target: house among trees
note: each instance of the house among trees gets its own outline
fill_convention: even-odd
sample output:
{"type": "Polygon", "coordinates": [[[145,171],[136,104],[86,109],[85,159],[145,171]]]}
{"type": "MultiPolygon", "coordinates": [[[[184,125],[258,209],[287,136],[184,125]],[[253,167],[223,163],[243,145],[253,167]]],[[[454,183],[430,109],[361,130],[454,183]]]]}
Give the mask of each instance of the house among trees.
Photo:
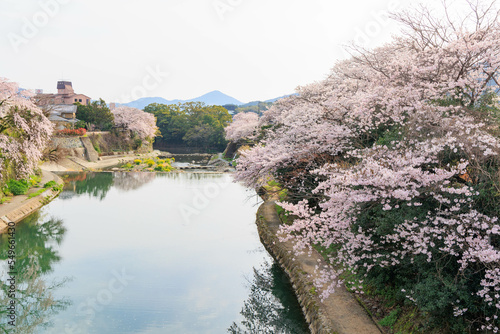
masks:
{"type": "Polygon", "coordinates": [[[77,121],[76,114],[77,106],[74,104],[79,103],[85,105],[89,105],[91,101],[90,97],[83,94],[76,94],[73,89],[71,81],[58,81],[57,86],[58,94],[36,94],[36,104],[44,110],[48,114],[49,120],[55,123],[58,129],[68,128],[72,128],[77,121]]]}
{"type": "Polygon", "coordinates": [[[56,124],[57,129],[73,128],[75,123],[78,121],[76,118],[77,105],[56,105],[48,106],[47,110],[49,113],[48,117],[50,121],[56,124]]]}

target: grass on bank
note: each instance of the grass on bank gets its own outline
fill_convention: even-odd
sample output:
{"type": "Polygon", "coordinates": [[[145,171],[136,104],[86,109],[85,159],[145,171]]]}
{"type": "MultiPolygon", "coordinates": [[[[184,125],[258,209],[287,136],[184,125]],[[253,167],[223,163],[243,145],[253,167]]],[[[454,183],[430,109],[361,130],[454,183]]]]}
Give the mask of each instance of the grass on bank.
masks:
{"type": "Polygon", "coordinates": [[[0,205],[9,201],[15,196],[25,195],[28,194],[29,190],[34,188],[42,187],[34,192],[28,195],[28,200],[42,194],[49,189],[56,191],[62,190],[63,185],[59,185],[53,180],[46,183],[41,187],[40,183],[41,181],[41,172],[39,169],[35,174],[30,176],[26,179],[17,180],[11,179],[7,180],[4,185],[1,189],[0,194],[0,205]]]}

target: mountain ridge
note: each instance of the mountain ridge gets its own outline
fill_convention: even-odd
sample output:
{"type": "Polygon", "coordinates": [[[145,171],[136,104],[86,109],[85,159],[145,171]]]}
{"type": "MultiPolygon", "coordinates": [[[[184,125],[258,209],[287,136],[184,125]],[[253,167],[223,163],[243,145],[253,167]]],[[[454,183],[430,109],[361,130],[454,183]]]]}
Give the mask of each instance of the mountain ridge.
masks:
{"type": "Polygon", "coordinates": [[[191,99],[183,100],[178,99],[170,100],[165,99],[161,97],[147,97],[141,98],[127,103],[119,104],[131,107],[141,109],[152,103],[167,104],[173,104],[191,102],[202,102],[208,105],[218,105],[233,104],[240,105],[244,103],[236,99],[217,90],[215,90],[200,96],[191,99]]]}
{"type": "Polygon", "coordinates": [[[202,102],[208,105],[220,105],[220,106],[233,104],[239,106],[245,106],[255,104],[255,105],[261,102],[274,102],[277,100],[294,94],[285,95],[280,97],[263,101],[253,101],[248,103],[244,103],[218,90],[215,90],[200,96],[190,99],[184,100],[178,99],[170,100],[160,97],[146,97],[142,98],[126,103],[121,103],[116,105],[122,105],[139,109],[143,109],[148,105],[152,103],[165,104],[173,104],[191,102],[202,102]]]}

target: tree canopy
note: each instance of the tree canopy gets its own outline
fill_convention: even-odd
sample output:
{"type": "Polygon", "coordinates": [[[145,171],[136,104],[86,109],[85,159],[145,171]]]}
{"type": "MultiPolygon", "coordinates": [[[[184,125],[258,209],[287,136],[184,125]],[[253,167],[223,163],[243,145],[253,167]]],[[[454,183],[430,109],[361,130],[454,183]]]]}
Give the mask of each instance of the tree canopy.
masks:
{"type": "Polygon", "coordinates": [[[200,102],[186,102],[188,103],[167,105],[163,104],[151,104],[145,107],[143,111],[153,114],[157,120],[157,125],[161,133],[161,138],[157,138],[158,141],[171,144],[183,144],[187,146],[209,148],[223,149],[226,145],[226,141],[224,137],[224,129],[231,121],[231,116],[226,109],[220,106],[208,106],[200,102]]]}
{"type": "MultiPolygon", "coordinates": [[[[295,220],[281,227],[282,238],[297,240],[296,252],[315,247],[324,251],[333,266],[322,271],[315,284],[322,297],[329,296],[339,281],[346,280],[357,294],[377,289],[402,304],[417,306],[425,316],[425,332],[437,325],[453,333],[461,333],[486,330],[497,332],[500,326],[500,227],[498,220],[500,213],[500,130],[498,96],[500,77],[500,34],[499,13],[491,3],[467,1],[472,11],[455,20],[445,5],[443,16],[424,7],[412,12],[403,12],[394,16],[404,27],[403,33],[388,44],[374,50],[352,47],[352,58],[336,63],[325,80],[298,88],[297,95],[280,100],[262,115],[256,128],[262,140],[238,159],[236,178],[251,187],[264,186],[270,179],[288,190],[288,198],[278,204],[295,220]]],[[[228,138],[252,135],[253,121],[242,119],[227,130],[228,138]]]]}
{"type": "Polygon", "coordinates": [[[157,133],[158,129],[154,115],[150,114],[138,109],[124,106],[121,106],[112,111],[114,118],[114,122],[116,126],[130,131],[132,135],[142,140],[145,140],[149,142],[152,142],[157,133]]]}
{"type": "Polygon", "coordinates": [[[16,83],[10,82],[6,79],[0,77],[0,178],[3,182],[8,178],[25,178],[34,171],[38,164],[49,141],[53,131],[53,125],[43,113],[44,112],[31,101],[32,94],[28,91],[21,91],[16,83]]]}
{"type": "Polygon", "coordinates": [[[86,125],[89,124],[94,127],[100,130],[106,131],[110,130],[113,126],[114,117],[112,113],[103,99],[99,99],[99,101],[93,101],[88,105],[83,105],[79,103],[76,104],[77,106],[76,118],[82,122],[86,125]]]}

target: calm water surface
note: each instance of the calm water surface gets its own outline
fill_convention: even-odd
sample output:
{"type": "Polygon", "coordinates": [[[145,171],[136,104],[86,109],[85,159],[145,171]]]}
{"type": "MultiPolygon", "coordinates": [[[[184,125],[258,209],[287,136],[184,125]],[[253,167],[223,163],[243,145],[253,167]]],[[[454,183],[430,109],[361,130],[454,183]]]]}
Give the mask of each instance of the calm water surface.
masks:
{"type": "MultiPolygon", "coordinates": [[[[307,333],[307,328],[286,276],[273,261],[259,241],[255,221],[258,200],[254,193],[233,182],[230,175],[218,174],[88,173],[69,175],[65,191],[54,201],[19,225],[16,234],[17,269],[16,320],[15,330],[7,324],[7,318],[1,313],[0,328],[13,333],[140,333],[147,334],[178,333],[307,333]]],[[[0,256],[3,290],[6,282],[7,238],[5,234],[0,244],[0,256]]],[[[3,292],[0,299],[3,312],[10,301],[3,292]]]]}

